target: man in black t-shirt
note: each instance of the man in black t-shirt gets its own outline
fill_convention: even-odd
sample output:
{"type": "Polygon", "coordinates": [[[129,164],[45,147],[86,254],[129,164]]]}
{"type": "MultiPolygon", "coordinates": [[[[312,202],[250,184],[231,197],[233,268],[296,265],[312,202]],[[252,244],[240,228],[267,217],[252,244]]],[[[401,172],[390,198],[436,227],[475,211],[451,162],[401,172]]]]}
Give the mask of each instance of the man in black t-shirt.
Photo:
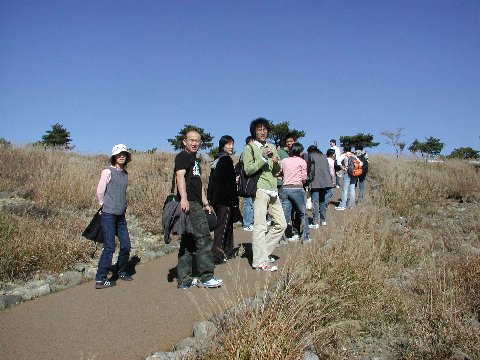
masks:
{"type": "Polygon", "coordinates": [[[182,235],[178,257],[177,272],[178,289],[186,289],[193,285],[204,287],[213,288],[220,287],[223,282],[213,276],[214,270],[214,266],[212,252],[212,240],[205,211],[212,212],[212,209],[207,200],[204,189],[202,184],[200,163],[197,157],[197,153],[201,143],[201,138],[199,133],[195,131],[189,131],[183,140],[184,150],[177,155],[175,159],[175,169],[177,188],[180,199],[180,205],[183,212],[188,213],[192,228],[193,234],[186,234],[182,235]],[[198,281],[192,279],[192,265],[194,252],[195,254],[196,266],[198,270],[198,281]]]}

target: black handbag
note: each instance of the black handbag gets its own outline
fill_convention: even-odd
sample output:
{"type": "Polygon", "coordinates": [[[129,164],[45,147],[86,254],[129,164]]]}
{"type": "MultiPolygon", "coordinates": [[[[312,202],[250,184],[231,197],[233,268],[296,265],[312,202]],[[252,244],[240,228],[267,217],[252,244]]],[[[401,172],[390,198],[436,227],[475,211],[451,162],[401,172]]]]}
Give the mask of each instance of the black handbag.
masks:
{"type": "Polygon", "coordinates": [[[89,240],[91,240],[97,243],[103,243],[103,234],[101,226],[101,212],[102,208],[100,208],[95,214],[90,222],[83,232],[82,236],[89,240]]]}
{"type": "MultiPolygon", "coordinates": [[[[245,173],[242,159],[240,159],[236,166],[235,170],[239,177],[237,192],[239,196],[246,198],[249,197],[253,197],[256,195],[257,187],[257,183],[260,176],[262,172],[262,169],[260,169],[255,173],[248,177],[245,173]]],[[[253,148],[249,145],[252,150],[252,154],[254,154],[253,148]]]]}

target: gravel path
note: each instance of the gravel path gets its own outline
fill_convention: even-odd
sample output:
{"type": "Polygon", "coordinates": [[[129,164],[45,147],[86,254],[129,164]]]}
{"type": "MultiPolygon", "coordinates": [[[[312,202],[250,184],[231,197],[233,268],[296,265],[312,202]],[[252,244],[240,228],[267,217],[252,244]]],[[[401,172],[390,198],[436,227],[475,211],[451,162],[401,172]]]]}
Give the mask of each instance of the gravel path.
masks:
{"type": "MultiPolygon", "coordinates": [[[[239,298],[253,295],[255,291],[263,287],[267,278],[276,277],[276,273],[264,273],[251,270],[246,258],[236,258],[223,265],[216,266],[215,275],[224,280],[226,286],[221,289],[205,289],[195,288],[182,291],[177,290],[175,280],[169,283],[169,274],[176,265],[177,252],[137,265],[134,281],[128,282],[118,281],[117,286],[109,289],[95,290],[93,281],[0,311],[0,359],[144,359],[151,353],[158,351],[169,351],[179,340],[192,335],[192,326],[195,322],[208,319],[214,312],[220,312],[239,298]]],[[[236,243],[251,243],[251,233],[236,228],[235,233],[236,243]]],[[[301,244],[292,244],[278,249],[279,265],[286,261],[285,249],[293,250],[302,246],[301,244]]]]}

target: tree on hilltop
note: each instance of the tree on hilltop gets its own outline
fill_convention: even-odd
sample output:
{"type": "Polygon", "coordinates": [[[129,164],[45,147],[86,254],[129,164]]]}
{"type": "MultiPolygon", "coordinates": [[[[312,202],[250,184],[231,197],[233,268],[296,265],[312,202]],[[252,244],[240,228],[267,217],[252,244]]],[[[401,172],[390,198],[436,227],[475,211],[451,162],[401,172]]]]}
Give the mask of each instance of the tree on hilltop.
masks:
{"type": "Polygon", "coordinates": [[[12,143],[4,138],[0,138],[0,147],[12,147],[12,143]]]}
{"type": "Polygon", "coordinates": [[[412,154],[416,155],[417,152],[420,152],[422,155],[423,157],[424,148],[423,143],[422,143],[417,139],[415,139],[409,147],[408,149],[412,154]]]}
{"type": "Polygon", "coordinates": [[[359,133],[358,134],[351,136],[340,136],[339,138],[341,147],[353,147],[356,149],[360,147],[366,148],[368,147],[370,148],[378,146],[381,143],[377,142],[373,142],[373,137],[375,137],[371,134],[367,134],[359,133]]]}
{"type": "Polygon", "coordinates": [[[178,134],[172,139],[167,139],[168,142],[173,146],[175,151],[184,148],[183,141],[186,134],[190,131],[197,131],[200,135],[202,142],[199,149],[207,149],[212,147],[213,145],[212,141],[214,137],[210,133],[206,133],[204,129],[193,125],[184,125],[184,128],[180,130],[178,134]]]}
{"type": "Polygon", "coordinates": [[[305,136],[305,132],[303,131],[291,128],[289,122],[285,121],[275,125],[272,121],[269,121],[270,125],[270,130],[268,138],[272,140],[276,147],[281,146],[285,146],[283,142],[287,134],[292,133],[299,139],[305,136]]]}
{"type": "Polygon", "coordinates": [[[476,158],[480,156],[480,151],[474,150],[473,148],[469,147],[461,147],[457,149],[454,149],[448,157],[451,158],[468,159],[472,159],[476,158]]]}
{"type": "Polygon", "coordinates": [[[405,146],[405,142],[400,142],[401,133],[403,130],[403,128],[398,128],[397,130],[393,131],[386,130],[382,132],[381,131],[381,135],[386,137],[387,139],[386,143],[389,145],[393,146],[396,152],[397,158],[401,152],[402,153],[405,146]]]}
{"type": "Polygon", "coordinates": [[[72,140],[70,137],[70,132],[65,129],[61,124],[57,123],[51,126],[51,130],[47,130],[45,135],[42,136],[42,140],[37,143],[38,144],[50,147],[62,148],[70,150],[74,148],[69,144],[72,140]]]}
{"type": "Polygon", "coordinates": [[[425,151],[427,154],[434,155],[439,155],[442,150],[445,144],[440,142],[440,139],[434,138],[430,136],[430,137],[426,139],[425,146],[425,151]]]}
{"type": "Polygon", "coordinates": [[[422,143],[417,139],[415,139],[408,149],[410,151],[414,154],[420,152],[422,156],[426,154],[434,156],[439,154],[443,148],[445,144],[439,141],[441,140],[430,136],[429,138],[426,138],[426,142],[422,143]]]}

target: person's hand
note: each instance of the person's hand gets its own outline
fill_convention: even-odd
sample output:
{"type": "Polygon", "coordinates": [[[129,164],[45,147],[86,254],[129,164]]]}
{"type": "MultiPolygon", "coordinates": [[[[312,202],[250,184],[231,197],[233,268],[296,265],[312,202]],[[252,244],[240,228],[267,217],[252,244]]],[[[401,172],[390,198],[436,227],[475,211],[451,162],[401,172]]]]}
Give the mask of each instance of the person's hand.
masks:
{"type": "Polygon", "coordinates": [[[206,206],[204,203],[203,209],[204,211],[208,211],[209,214],[211,214],[213,210],[211,205],[210,204],[206,204],[206,206]]]}
{"type": "Polygon", "coordinates": [[[279,163],[280,160],[278,156],[274,156],[273,155],[272,160],[274,163],[279,163]]]}
{"type": "Polygon", "coordinates": [[[189,203],[187,199],[181,199],[180,204],[182,212],[187,213],[189,212],[189,203]]]}
{"type": "Polygon", "coordinates": [[[273,155],[273,153],[271,149],[267,147],[264,147],[263,150],[263,155],[267,158],[271,158],[273,155]]]}

